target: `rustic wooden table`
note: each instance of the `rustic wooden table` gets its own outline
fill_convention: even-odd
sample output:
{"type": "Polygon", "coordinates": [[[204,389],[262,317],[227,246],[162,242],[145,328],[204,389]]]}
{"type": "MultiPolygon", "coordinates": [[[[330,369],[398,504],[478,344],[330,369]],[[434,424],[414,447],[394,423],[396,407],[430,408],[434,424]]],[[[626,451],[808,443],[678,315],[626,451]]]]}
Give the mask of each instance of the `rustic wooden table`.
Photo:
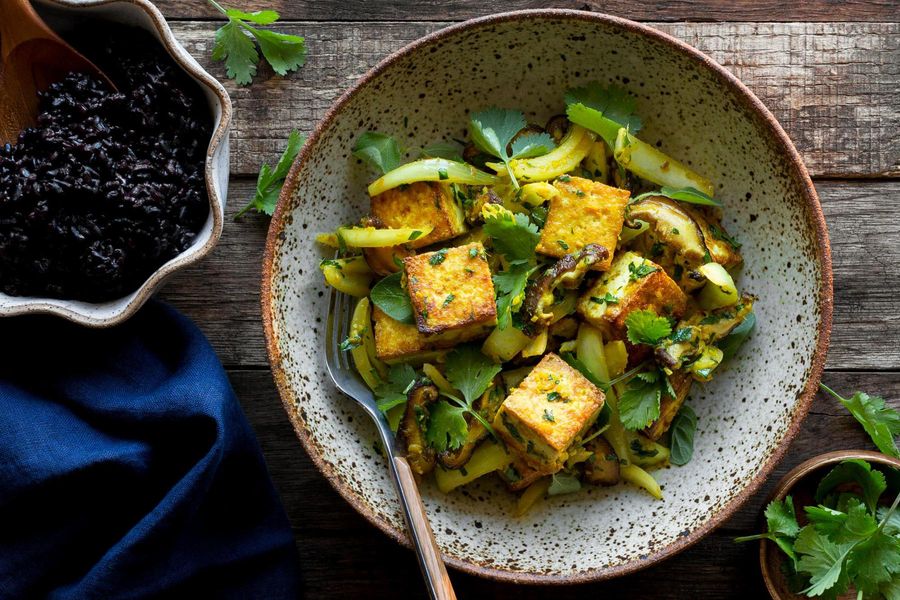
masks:
{"type": "MultiPolygon", "coordinates": [[[[550,6],[596,10],[647,22],[706,52],[741,78],[773,111],[796,144],[815,179],[830,230],[834,258],[835,316],[825,382],[839,391],[866,390],[900,405],[900,207],[900,3],[890,0],[832,2],[828,0],[724,0],[586,3],[574,0],[545,4],[540,0],[452,0],[428,5],[410,0],[232,0],[243,9],[276,8],[286,21],[281,29],[307,37],[309,61],[299,72],[282,79],[263,66],[252,87],[240,87],[225,81],[235,103],[229,216],[246,203],[252,192],[259,163],[276,160],[292,127],[308,133],[339,93],[388,53],[450,22],[506,10],[550,6]]],[[[272,474],[294,528],[307,598],[416,598],[425,596],[414,558],[355,513],[319,474],[293,434],[274,387],[266,359],[259,307],[260,267],[268,219],[253,215],[236,222],[228,220],[222,240],[211,258],[173,279],[161,296],[196,320],[210,338],[257,433],[272,474]]],[[[761,509],[776,480],[800,461],[827,450],[872,446],[853,420],[835,401],[820,395],[791,449],[766,486],[724,526],[681,555],[635,575],[607,583],[565,588],[516,587],[452,573],[460,598],[620,597],[635,598],[764,598],[755,545],[734,545],[732,537],[758,529],[761,509]]],[[[209,59],[218,14],[202,0],[157,0],[180,40],[205,67],[225,82],[222,65],[209,59]]]]}

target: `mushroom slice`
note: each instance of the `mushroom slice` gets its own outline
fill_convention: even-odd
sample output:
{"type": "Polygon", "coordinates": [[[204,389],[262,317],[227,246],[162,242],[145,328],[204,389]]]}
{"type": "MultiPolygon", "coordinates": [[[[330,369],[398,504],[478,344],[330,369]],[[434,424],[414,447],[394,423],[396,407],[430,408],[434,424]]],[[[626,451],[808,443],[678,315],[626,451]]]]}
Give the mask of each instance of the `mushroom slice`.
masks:
{"type": "Polygon", "coordinates": [[[552,323],[554,316],[551,308],[556,300],[555,290],[559,287],[566,289],[577,289],[584,277],[593,265],[606,259],[610,253],[606,247],[596,244],[588,244],[577,252],[565,255],[545,271],[540,277],[529,284],[523,304],[522,314],[527,333],[532,336],[552,323]]]}
{"type": "Polygon", "coordinates": [[[425,437],[425,427],[429,418],[428,406],[438,398],[439,392],[438,388],[432,384],[417,381],[407,394],[407,405],[398,432],[398,440],[412,470],[419,475],[424,475],[432,471],[435,465],[435,452],[428,443],[425,437]]]}

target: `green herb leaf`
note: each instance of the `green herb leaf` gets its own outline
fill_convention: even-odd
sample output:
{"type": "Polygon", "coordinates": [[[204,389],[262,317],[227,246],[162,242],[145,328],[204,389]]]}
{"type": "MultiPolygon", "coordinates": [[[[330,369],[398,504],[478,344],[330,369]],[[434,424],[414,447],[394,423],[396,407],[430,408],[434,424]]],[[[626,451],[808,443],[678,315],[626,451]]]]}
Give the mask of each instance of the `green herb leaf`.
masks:
{"type": "Polygon", "coordinates": [[[527,126],[524,114],[519,111],[491,107],[485,110],[472,113],[469,122],[469,132],[473,142],[478,149],[499,159],[505,164],[513,186],[518,189],[518,183],[513,175],[509,162],[515,158],[532,157],[547,153],[556,146],[547,134],[535,134],[523,135],[512,144],[510,153],[507,148],[521,129],[527,126]]]}
{"type": "Polygon", "coordinates": [[[442,158],[461,163],[465,162],[462,156],[462,151],[458,144],[442,142],[437,142],[422,149],[420,153],[420,158],[442,158]]]}
{"type": "Polygon", "coordinates": [[[618,304],[619,301],[617,297],[612,294],[608,292],[604,296],[600,297],[596,296],[590,296],[589,300],[593,303],[598,304],[618,304]]]}
{"type": "Polygon", "coordinates": [[[845,512],[832,509],[825,506],[808,506],[804,508],[809,521],[819,533],[838,543],[859,541],[872,535],[878,528],[878,523],[873,514],[869,513],[864,503],[859,498],[850,498],[845,512]]]}
{"type": "MultiPolygon", "coordinates": [[[[699,205],[721,207],[721,203],[703,192],[692,187],[680,188],[675,188],[664,186],[658,190],[641,194],[632,199],[631,203],[637,202],[646,197],[658,196],[662,196],[679,201],[699,205]]],[[[735,250],[741,246],[735,240],[735,250]]],[[[718,231],[724,234],[725,232],[719,228],[718,231]]],[[[729,241],[722,238],[718,238],[724,241],[729,241]]]]}
{"type": "Polygon", "coordinates": [[[396,140],[390,136],[382,133],[371,131],[366,131],[358,137],[352,151],[353,156],[363,161],[382,175],[397,168],[401,165],[402,150],[396,140]]]}
{"type": "Polygon", "coordinates": [[[628,264],[629,276],[629,281],[636,281],[661,270],[650,263],[645,261],[638,265],[632,262],[628,264]]]}
{"type": "Polygon", "coordinates": [[[835,466],[821,481],[816,489],[815,498],[817,502],[823,502],[828,494],[832,492],[837,486],[847,483],[855,483],[859,485],[863,492],[862,496],[868,509],[874,513],[877,506],[878,500],[887,487],[885,477],[880,471],[873,469],[869,463],[860,459],[848,459],[835,466]]]}
{"type": "Polygon", "coordinates": [[[606,118],[629,130],[630,133],[635,134],[642,128],[642,120],[634,114],[636,107],[636,99],[628,93],[625,89],[615,85],[604,86],[595,80],[584,86],[568,90],[565,95],[565,101],[567,105],[579,104],[592,109],[600,113],[606,118]]]}
{"type": "Polygon", "coordinates": [[[413,368],[409,365],[396,365],[390,367],[388,374],[387,381],[375,389],[374,393],[376,397],[376,404],[382,412],[386,412],[398,405],[405,404],[407,400],[407,392],[412,386],[416,379],[416,374],[413,368]]]}
{"type": "Polygon", "coordinates": [[[810,596],[819,596],[831,589],[838,594],[844,593],[849,588],[849,577],[844,568],[844,563],[853,543],[837,544],[818,534],[812,526],[806,526],[800,532],[794,545],[794,549],[799,556],[798,565],[798,571],[810,574],[810,586],[802,592],[810,596]]]}
{"type": "Polygon", "coordinates": [[[529,277],[535,268],[526,263],[512,265],[508,270],[497,272],[492,278],[497,295],[497,327],[502,330],[507,328],[512,323],[512,315],[521,305],[529,277]]]}
{"type": "Polygon", "coordinates": [[[457,405],[453,405],[443,399],[431,405],[429,419],[425,434],[427,442],[439,452],[460,448],[466,442],[468,434],[468,425],[465,418],[466,408],[457,405]]]}
{"type": "Polygon", "coordinates": [[[628,339],[634,344],[642,344],[655,345],[657,344],[672,333],[672,327],[668,318],[658,316],[651,310],[638,310],[630,312],[625,321],[628,339]]]}
{"type": "Polygon", "coordinates": [[[264,214],[271,216],[274,211],[285,179],[292,165],[305,141],[305,137],[296,130],[292,130],[288,138],[286,146],[274,169],[267,164],[262,164],[258,177],[254,198],[242,209],[235,216],[235,220],[239,219],[243,214],[252,209],[264,214]]]}
{"type": "Polygon", "coordinates": [[[541,238],[536,226],[530,222],[527,216],[518,213],[514,214],[508,211],[501,211],[496,214],[489,215],[485,220],[484,230],[492,239],[494,249],[504,255],[510,263],[522,261],[535,261],[535,248],[541,238]]]}
{"type": "Polygon", "coordinates": [[[445,367],[447,380],[458,390],[463,393],[466,402],[469,406],[485,392],[493,379],[501,371],[502,366],[495,363],[481,352],[479,345],[467,344],[458,346],[447,355],[445,367]]]}
{"type": "Polygon", "coordinates": [[[900,572],[900,540],[888,535],[879,530],[866,539],[862,540],[854,546],[848,557],[847,570],[855,588],[862,591],[867,597],[878,594],[881,586],[892,581],[900,572]]]}
{"type": "Polygon", "coordinates": [[[553,496],[573,493],[581,490],[581,484],[578,478],[571,474],[564,472],[558,472],[552,475],[551,483],[547,492],[548,496],[553,496]]]}
{"type": "Polygon", "coordinates": [[[402,286],[402,273],[398,272],[385,277],[373,286],[370,295],[371,301],[386,314],[390,317],[398,321],[409,324],[414,323],[412,304],[408,293],[402,286]]]}
{"type": "Polygon", "coordinates": [[[279,18],[278,12],[270,10],[247,12],[234,9],[226,9],[214,0],[210,0],[210,4],[228,18],[228,23],[216,31],[212,57],[215,61],[225,61],[226,74],[240,85],[249,85],[257,71],[259,56],[253,38],[258,44],[263,56],[277,74],[284,76],[289,72],[297,69],[305,63],[306,55],[305,39],[301,37],[253,27],[249,23],[257,25],[267,25],[275,23],[279,18]]]}
{"type": "Polygon", "coordinates": [[[631,430],[643,429],[660,417],[660,401],[662,393],[662,389],[658,380],[648,381],[648,378],[640,377],[643,373],[631,380],[625,391],[620,395],[618,405],[621,421],[625,428],[631,430]]]}
{"type": "Polygon", "coordinates": [[[787,496],[784,501],[774,500],[767,506],[765,513],[767,524],[767,533],[735,538],[736,543],[764,539],[768,539],[776,543],[792,561],[793,565],[797,564],[798,559],[794,546],[794,538],[800,530],[796,517],[792,496],[787,496]]]}
{"type": "Polygon", "coordinates": [[[844,398],[827,386],[820,383],[820,387],[842,403],[861,425],[881,452],[900,459],[900,452],[893,437],[900,435],[900,413],[894,409],[887,406],[881,397],[871,397],[862,392],[857,392],[849,399],[844,398]]]}
{"type": "Polygon", "coordinates": [[[694,447],[694,439],[697,423],[697,417],[693,409],[686,405],[682,405],[675,417],[670,428],[671,435],[670,454],[670,462],[675,465],[682,466],[690,462],[693,455],[694,447]]]}

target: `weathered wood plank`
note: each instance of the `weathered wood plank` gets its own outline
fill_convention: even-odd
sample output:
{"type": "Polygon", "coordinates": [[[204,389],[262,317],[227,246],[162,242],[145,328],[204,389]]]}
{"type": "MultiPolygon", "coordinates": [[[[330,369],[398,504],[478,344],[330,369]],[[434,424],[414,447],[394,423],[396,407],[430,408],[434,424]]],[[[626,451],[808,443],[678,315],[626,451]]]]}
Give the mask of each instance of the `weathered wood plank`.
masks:
{"type": "MultiPolygon", "coordinates": [[[[795,142],[814,176],[852,177],[900,175],[900,138],[895,134],[900,126],[900,112],[896,102],[900,89],[900,23],[688,23],[658,24],[659,28],[702,49],[737,75],[772,109],[795,142]]],[[[433,22],[341,23],[304,23],[285,24],[285,30],[306,36],[309,49],[309,61],[300,71],[285,78],[275,77],[268,68],[261,68],[255,85],[242,88],[226,80],[236,107],[232,144],[232,173],[255,174],[260,164],[277,154],[292,127],[308,133],[323,115],[334,99],[364,72],[392,51],[446,24],[433,22]]],[[[173,24],[174,32],[198,60],[224,81],[224,68],[210,59],[215,23],[182,22],[173,24]]]]}
{"type": "MultiPolygon", "coordinates": [[[[360,588],[373,598],[419,598],[423,593],[412,554],[396,545],[353,511],[320,475],[295,438],[267,370],[231,370],[232,384],[259,438],[272,476],[294,527],[307,597],[326,599],[358,596],[360,588]]],[[[682,599],[691,593],[703,598],[764,598],[756,560],[757,545],[734,545],[732,537],[754,532],[759,525],[759,514],[775,484],[790,468],[819,453],[842,448],[873,448],[863,432],[837,402],[821,394],[816,400],[802,430],[780,466],[758,494],[719,530],[683,554],[647,571],[609,583],[553,590],[555,599],[583,598],[585,592],[599,592],[604,597],[682,599]]],[[[885,396],[891,405],[900,409],[900,373],[828,372],[824,381],[841,392],[862,389],[885,396]]],[[[526,599],[546,597],[546,588],[515,587],[452,573],[461,598],[505,598],[514,588],[516,595],[526,599]]]]}
{"type": "MultiPolygon", "coordinates": [[[[245,10],[277,9],[284,19],[360,21],[393,20],[461,20],[514,10],[544,8],[564,8],[604,12],[636,20],[672,21],[897,21],[899,16],[896,3],[889,0],[851,0],[837,3],[824,0],[781,2],[774,0],[702,0],[695,2],[671,0],[649,3],[638,3],[621,0],[598,1],[594,0],[562,0],[549,2],[542,0],[457,0],[429,3],[427,7],[412,0],[393,0],[386,2],[373,2],[366,0],[349,0],[342,2],[324,2],[312,0],[234,0],[226,4],[238,6],[245,10]]],[[[220,14],[204,1],[157,0],[157,4],[170,19],[198,19],[219,18],[220,14]]]]}
{"type": "MultiPolygon", "coordinates": [[[[900,221],[897,207],[900,202],[900,182],[859,183],[847,182],[819,182],[818,187],[830,229],[835,269],[835,317],[828,367],[845,369],[896,369],[900,363],[900,296],[897,289],[896,265],[900,264],[900,221]]],[[[232,180],[225,234],[212,256],[202,263],[175,276],[161,295],[196,320],[209,337],[224,363],[233,366],[263,366],[267,364],[259,309],[259,282],[262,254],[268,219],[252,214],[235,223],[231,217],[253,193],[253,182],[246,179],[232,180]]]]}

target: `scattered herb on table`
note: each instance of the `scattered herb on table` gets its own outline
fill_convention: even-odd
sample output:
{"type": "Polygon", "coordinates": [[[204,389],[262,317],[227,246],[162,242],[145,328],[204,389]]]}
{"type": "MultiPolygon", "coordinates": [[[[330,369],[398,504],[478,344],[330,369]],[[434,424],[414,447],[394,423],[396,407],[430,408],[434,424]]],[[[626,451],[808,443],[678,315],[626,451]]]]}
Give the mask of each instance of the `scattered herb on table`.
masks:
{"type": "Polygon", "coordinates": [[[226,74],[240,85],[249,85],[256,74],[259,61],[259,51],[277,74],[282,76],[301,67],[305,63],[306,53],[305,41],[303,37],[258,28],[252,25],[270,25],[276,22],[280,17],[276,11],[268,10],[249,12],[224,7],[214,0],[207,1],[228,18],[228,23],[216,31],[212,57],[215,61],[225,61],[226,74]]]}
{"type": "Polygon", "coordinates": [[[270,216],[273,214],[285,179],[306,138],[294,129],[288,137],[287,145],[274,169],[264,163],[261,168],[258,176],[255,194],[253,199],[235,215],[235,219],[239,219],[243,214],[252,209],[270,216]]]}
{"type": "Polygon", "coordinates": [[[838,400],[854,417],[861,425],[881,452],[900,459],[900,454],[894,438],[900,434],[900,412],[886,405],[882,398],[870,396],[863,392],[857,392],[849,399],[841,396],[833,390],[820,382],[820,388],[838,400]]]}

